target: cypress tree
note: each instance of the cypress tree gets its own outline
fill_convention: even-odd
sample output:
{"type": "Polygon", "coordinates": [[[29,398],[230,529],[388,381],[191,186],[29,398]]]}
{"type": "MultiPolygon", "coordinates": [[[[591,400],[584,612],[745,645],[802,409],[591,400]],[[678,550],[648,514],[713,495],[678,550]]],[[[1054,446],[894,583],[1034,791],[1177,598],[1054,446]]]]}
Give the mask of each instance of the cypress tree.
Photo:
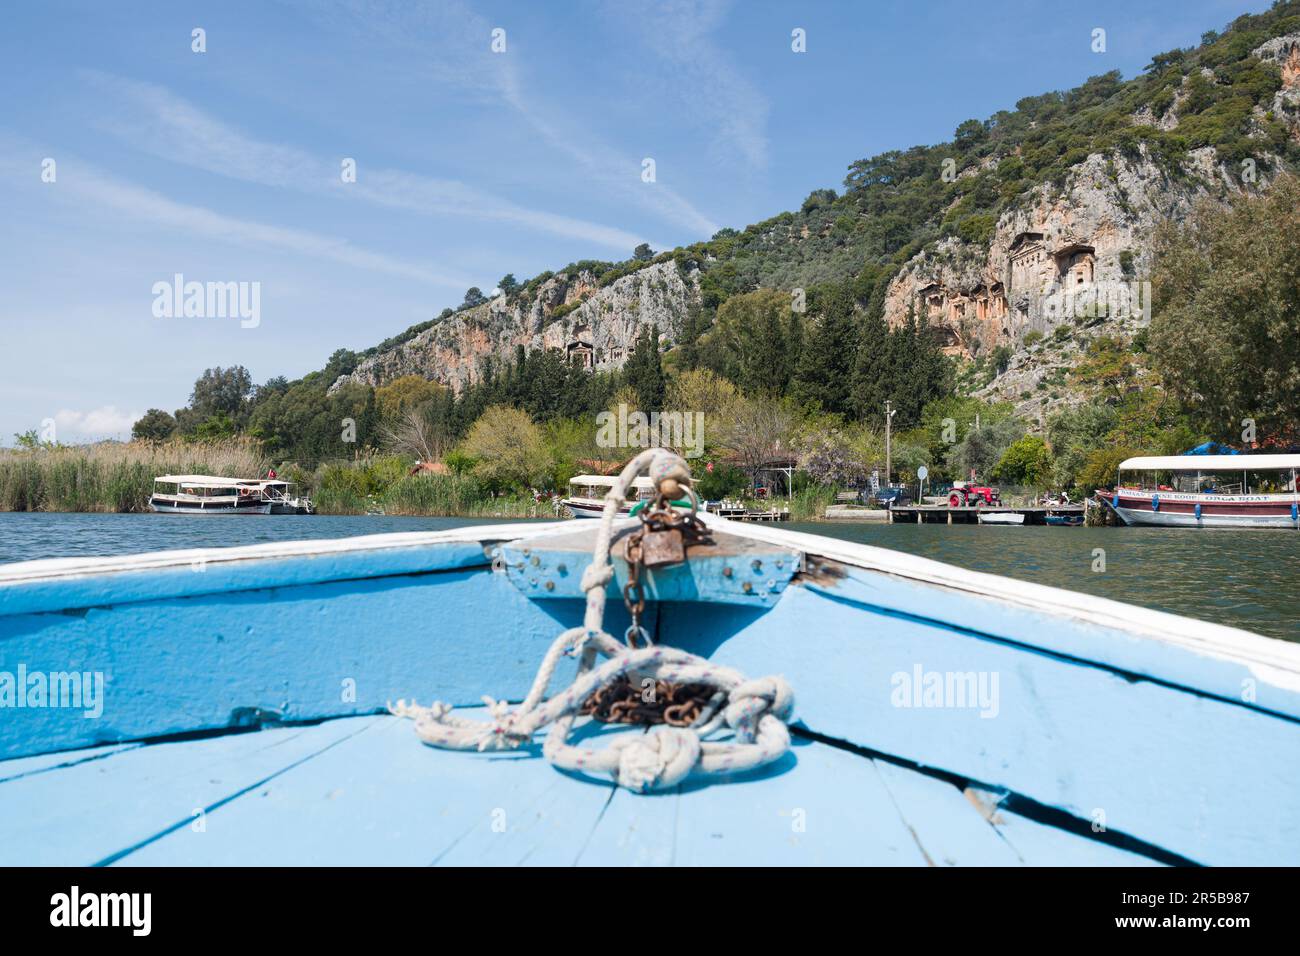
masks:
{"type": "Polygon", "coordinates": [[[625,380],[636,392],[640,409],[646,412],[661,410],[665,402],[666,384],[661,363],[656,332],[653,326],[646,325],[639,334],[634,349],[625,366],[625,380]]]}
{"type": "Polygon", "coordinates": [[[852,406],[856,415],[868,421],[883,424],[884,402],[891,398],[893,373],[891,359],[891,334],[882,317],[874,315],[868,317],[864,322],[859,336],[853,382],[852,406]]]}
{"type": "Polygon", "coordinates": [[[816,296],[819,318],[807,335],[792,384],[793,395],[800,401],[818,403],[824,411],[842,413],[850,411],[849,405],[856,339],[852,297],[845,285],[829,286],[816,296]]]}
{"type": "Polygon", "coordinates": [[[785,354],[787,354],[787,374],[785,380],[789,386],[789,380],[794,377],[794,369],[800,368],[800,359],[803,353],[803,316],[794,310],[790,310],[790,329],[785,339],[785,354]]]}
{"type": "Polygon", "coordinates": [[[765,307],[746,339],[740,362],[740,384],[746,392],[783,394],[789,383],[791,368],[787,346],[786,330],[781,313],[775,309],[765,307]]]}

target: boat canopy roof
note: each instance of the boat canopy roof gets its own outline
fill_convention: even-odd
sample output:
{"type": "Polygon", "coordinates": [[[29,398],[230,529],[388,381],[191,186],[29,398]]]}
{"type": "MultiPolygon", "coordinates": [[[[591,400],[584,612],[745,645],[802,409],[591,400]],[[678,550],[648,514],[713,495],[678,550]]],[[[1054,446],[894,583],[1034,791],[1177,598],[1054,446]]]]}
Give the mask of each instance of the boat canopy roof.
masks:
{"type": "Polygon", "coordinates": [[[1237,455],[1189,455],[1136,457],[1127,459],[1119,465],[1119,470],[1149,470],[1194,472],[1217,471],[1230,471],[1234,472],[1300,468],[1300,454],[1267,454],[1261,455],[1241,454],[1237,455]]]}
{"type": "MultiPolygon", "coordinates": [[[[585,475],[579,475],[572,478],[568,484],[575,486],[600,487],[608,488],[613,486],[617,480],[617,476],[585,475]]],[[[633,488],[640,490],[654,490],[654,482],[648,477],[642,476],[634,479],[633,488]]]]}
{"type": "Polygon", "coordinates": [[[155,478],[155,482],[162,482],[199,485],[214,487],[234,486],[251,483],[247,480],[215,476],[197,475],[166,475],[155,478]]]}
{"type": "Polygon", "coordinates": [[[212,487],[227,487],[273,485],[286,485],[290,483],[281,479],[242,479],[216,476],[196,475],[165,475],[156,477],[153,481],[212,487]]]}

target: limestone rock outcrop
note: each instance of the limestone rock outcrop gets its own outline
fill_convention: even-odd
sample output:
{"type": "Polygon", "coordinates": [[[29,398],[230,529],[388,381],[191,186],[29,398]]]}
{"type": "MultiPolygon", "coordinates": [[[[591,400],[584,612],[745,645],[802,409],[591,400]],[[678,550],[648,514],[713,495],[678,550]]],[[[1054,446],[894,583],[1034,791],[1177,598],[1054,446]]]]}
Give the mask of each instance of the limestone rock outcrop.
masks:
{"type": "Polygon", "coordinates": [[[539,284],[532,295],[499,295],[488,302],[447,317],[402,344],[365,358],[352,373],[337,380],[332,389],[351,381],[377,386],[407,374],[421,375],[458,391],[481,378],[489,360],[499,367],[514,356],[518,348],[558,350],[573,360],[595,369],[620,368],[633,349],[640,330],[647,325],[653,327],[664,345],[674,343],[688,310],[699,298],[698,275],[692,271],[684,276],[673,261],[652,264],[599,288],[596,276],[587,270],[558,274],[539,284]]]}
{"type": "MultiPolygon", "coordinates": [[[[1162,219],[1182,219],[1203,196],[1221,200],[1242,188],[1242,169],[1229,169],[1211,145],[1188,151],[1176,169],[1153,156],[1144,142],[1133,151],[1094,152],[1070,169],[1061,183],[1046,182],[1024,192],[1000,216],[985,241],[974,243],[951,237],[932,244],[905,263],[886,288],[885,320],[895,328],[913,316],[937,330],[947,353],[966,360],[983,360],[992,380],[977,393],[987,398],[1012,400],[1032,419],[1078,397],[1062,382],[1084,339],[1101,335],[1133,336],[1150,317],[1151,234],[1162,219]],[[997,374],[986,360],[997,355],[997,374]]],[[[649,264],[602,287],[594,273],[574,268],[518,292],[454,314],[406,340],[364,358],[352,374],[338,379],[380,385],[403,375],[417,374],[459,390],[481,378],[489,363],[504,364],[522,348],[553,350],[586,367],[608,370],[623,366],[643,326],[652,326],[666,347],[677,341],[687,314],[701,302],[699,273],[666,261],[649,264]]],[[[1268,111],[1255,107],[1255,135],[1263,136],[1269,123],[1280,122],[1300,143],[1300,32],[1269,40],[1251,52],[1259,60],[1278,65],[1282,82],[1268,111]]],[[[1146,105],[1129,118],[1134,125],[1176,130],[1191,93],[1188,77],[1159,115],[1146,105]]],[[[764,250],[825,240],[838,224],[828,219],[821,230],[771,225],[764,250]]],[[[1279,166],[1278,157],[1261,152],[1252,188],[1264,188],[1279,166]]],[[[1218,83],[1213,70],[1201,69],[1200,78],[1218,83]]],[[[977,168],[986,170],[999,162],[986,156],[977,168]]],[[[958,172],[958,178],[976,174],[973,167],[958,172]]]]}
{"type": "Polygon", "coordinates": [[[1072,169],[1062,189],[1046,183],[1026,194],[1017,206],[1001,215],[987,246],[974,246],[956,239],[947,240],[911,259],[890,284],[886,300],[886,320],[895,327],[914,313],[940,331],[946,351],[967,359],[987,355],[1000,344],[1018,348],[1031,331],[1045,337],[1098,299],[1142,310],[1146,302],[1142,281],[1149,275],[1151,231],[1164,216],[1184,216],[1198,196],[1235,186],[1217,170],[1208,175],[1193,162],[1193,177],[1174,179],[1143,152],[1138,157],[1095,153],[1072,169]]]}

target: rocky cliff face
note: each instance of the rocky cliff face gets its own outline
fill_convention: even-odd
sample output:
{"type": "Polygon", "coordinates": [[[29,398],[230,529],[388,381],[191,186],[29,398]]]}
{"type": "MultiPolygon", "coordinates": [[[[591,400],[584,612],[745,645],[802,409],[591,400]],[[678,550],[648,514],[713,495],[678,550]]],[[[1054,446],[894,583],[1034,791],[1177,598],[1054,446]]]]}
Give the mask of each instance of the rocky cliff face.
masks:
{"type": "MultiPolygon", "coordinates": [[[[987,399],[1013,401],[1021,414],[1036,420],[1083,396],[1065,387],[1067,374],[1080,358],[1081,344],[1073,334],[1131,336],[1149,321],[1150,240],[1155,226],[1165,217],[1182,218],[1201,197],[1221,199],[1240,189],[1238,171],[1226,169],[1212,147],[1192,150],[1174,174],[1155,161],[1143,145],[1136,156],[1095,153],[1072,169],[1062,189],[1047,183],[1028,193],[999,219],[987,247],[949,238],[907,262],[887,291],[886,320],[896,326],[914,314],[941,332],[946,352],[966,359],[989,356],[1002,345],[1011,351],[1004,370],[976,394],[987,399]]],[[[1276,94],[1271,112],[1300,142],[1300,37],[1299,33],[1273,39],[1252,52],[1258,59],[1279,63],[1284,87],[1276,94]]],[[[1147,110],[1132,117],[1134,123],[1177,129],[1180,96],[1163,116],[1155,117],[1147,110]]],[[[1254,173],[1259,187],[1267,187],[1273,156],[1254,173]]]]}
{"type": "Polygon", "coordinates": [[[351,381],[378,386],[404,375],[416,374],[459,390],[480,379],[489,360],[500,364],[514,358],[517,348],[558,350],[573,360],[596,369],[620,368],[631,352],[642,326],[653,326],[665,347],[674,343],[690,305],[699,299],[698,276],[694,271],[684,276],[672,261],[652,264],[598,289],[596,276],[586,271],[556,275],[540,284],[532,295],[500,295],[485,304],[454,314],[400,345],[364,359],[351,375],[340,377],[331,390],[351,381]]]}
{"type": "MultiPolygon", "coordinates": [[[[913,315],[940,331],[946,351],[965,360],[998,356],[1001,371],[976,393],[986,398],[1012,401],[1033,420],[1082,397],[1066,380],[1088,339],[1101,335],[1131,336],[1149,320],[1150,239],[1155,226],[1166,217],[1181,218],[1202,197],[1222,199],[1240,188],[1242,170],[1227,168],[1211,146],[1189,152],[1176,169],[1156,159],[1142,142],[1133,153],[1094,153],[1070,170],[1062,184],[1045,183],[1026,192],[998,218],[987,240],[977,244],[950,237],[911,258],[889,284],[884,318],[895,327],[913,315]]],[[[699,272],[683,272],[671,261],[648,265],[601,288],[593,273],[574,270],[549,278],[530,293],[503,296],[451,316],[401,344],[365,358],[352,374],[339,379],[378,386],[403,375],[417,374],[459,390],[480,378],[488,362],[504,363],[520,348],[555,350],[591,368],[616,369],[625,362],[642,327],[651,325],[667,347],[676,341],[689,309],[700,302],[699,272]]],[[[1276,119],[1300,143],[1300,32],[1269,40],[1251,52],[1258,59],[1278,65],[1283,83],[1267,111],[1255,106],[1256,128],[1276,119]]],[[[773,225],[766,255],[780,245],[790,262],[836,255],[834,247],[805,246],[834,232],[840,221],[828,218],[817,235],[806,226],[788,235],[773,225]]],[[[1176,130],[1194,78],[1188,76],[1159,116],[1147,105],[1129,118],[1133,124],[1176,130]]],[[[1277,159],[1265,153],[1253,174],[1258,185],[1265,186],[1277,159]]],[[[1203,69],[1194,80],[1216,82],[1214,72],[1203,69]]],[[[989,156],[980,169],[997,165],[989,156]]],[[[974,167],[957,175],[976,175],[974,167]]]]}
{"type": "Polygon", "coordinates": [[[886,299],[886,320],[896,326],[912,312],[941,332],[947,352],[969,359],[988,354],[1000,344],[1018,348],[1031,331],[1046,337],[1098,298],[1108,302],[1120,297],[1140,312],[1144,303],[1140,282],[1149,275],[1151,231],[1162,218],[1185,215],[1197,198],[1238,188],[1209,157],[1193,157],[1176,180],[1142,151],[1137,157],[1093,154],[1072,170],[1062,190],[1048,183],[1023,196],[1016,208],[1002,214],[986,247],[949,239],[909,261],[891,283],[886,299]]]}

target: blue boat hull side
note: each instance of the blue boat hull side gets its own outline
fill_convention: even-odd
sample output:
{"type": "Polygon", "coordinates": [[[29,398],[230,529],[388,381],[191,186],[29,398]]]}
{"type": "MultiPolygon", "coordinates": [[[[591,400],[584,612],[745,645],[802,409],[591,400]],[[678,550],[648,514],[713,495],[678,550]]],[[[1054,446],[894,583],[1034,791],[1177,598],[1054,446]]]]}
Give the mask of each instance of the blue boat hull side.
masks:
{"type": "MultiPolygon", "coordinates": [[[[880,551],[772,529],[744,528],[743,545],[654,573],[650,628],[662,642],[687,647],[756,676],[782,672],[796,689],[797,716],[814,735],[969,780],[982,790],[1002,790],[1200,863],[1300,863],[1300,801],[1294,797],[1295,766],[1300,766],[1300,671],[1294,646],[1239,632],[880,551]],[[926,698],[930,674],[957,687],[966,674],[998,685],[991,703],[926,698]],[[736,569],[762,583],[762,595],[744,591],[736,569]],[[797,553],[816,556],[787,579],[797,553]],[[780,560],[783,576],[767,580],[780,560]]],[[[38,708],[0,711],[0,756],[18,757],[186,731],[229,727],[270,716],[292,721],[371,713],[401,696],[477,705],[481,695],[522,698],[545,649],[561,629],[581,622],[580,565],[562,544],[572,525],[545,528],[500,550],[521,568],[490,569],[482,541],[508,542],[526,529],[494,529],[194,552],[202,570],[190,571],[187,554],[74,562],[37,562],[0,569],[0,672],[103,671],[109,680],[103,718],[86,720],[78,709],[38,708]]],[[[610,600],[606,628],[619,634],[627,621],[620,601],[610,600]]],[[[412,752],[439,759],[415,743],[412,752]]]]}
{"type": "Polygon", "coordinates": [[[486,567],[488,561],[483,544],[476,540],[458,540],[437,532],[429,534],[378,535],[327,542],[292,542],[279,545],[196,549],[135,556],[127,563],[108,558],[82,560],[50,559],[0,567],[0,641],[5,633],[4,617],[41,611],[62,612],[77,608],[104,607],[141,601],[221,594],[236,590],[305,585],[435,571],[486,567]]]}
{"type": "Polygon", "coordinates": [[[104,709],[99,719],[85,719],[82,709],[39,707],[6,710],[0,726],[0,758],[268,720],[303,721],[347,714],[372,713],[404,696],[475,704],[485,691],[519,700],[526,692],[544,650],[562,628],[581,623],[581,606],[573,601],[540,609],[490,574],[465,571],[415,577],[375,579],[133,604],[76,615],[35,615],[7,620],[0,671],[50,674],[71,672],[104,674],[104,709]],[[510,621],[504,640],[486,636],[481,624],[492,618],[510,621]]]}
{"type": "Polygon", "coordinates": [[[1262,708],[1295,712],[1295,694],[1257,680],[1241,665],[1168,649],[1142,667],[1131,635],[975,601],[857,569],[849,569],[846,577],[831,583],[791,587],[772,612],[730,636],[722,608],[694,607],[665,615],[660,638],[753,673],[782,673],[796,690],[798,720],[819,735],[1012,792],[1205,864],[1300,864],[1300,801],[1295,797],[1296,767],[1300,765],[1300,721],[1262,708]],[[1158,665],[1171,678],[1181,674],[1194,688],[1138,678],[1158,665]],[[1243,680],[1250,680],[1260,695],[1257,706],[1241,702],[1243,680]],[[926,698],[931,675],[937,675],[944,691],[926,698]],[[996,693],[979,699],[980,679],[991,693],[996,674],[996,693]],[[1104,663],[1106,657],[1127,662],[1127,668],[1104,663]]]}
{"type": "Polygon", "coordinates": [[[301,721],[379,711],[400,697],[441,698],[457,704],[477,704],[485,692],[518,699],[526,692],[542,654],[561,629],[581,623],[580,601],[534,603],[523,597],[503,576],[492,574],[480,543],[448,542],[422,547],[349,552],[306,558],[231,562],[209,561],[201,573],[173,568],[102,576],[76,576],[0,588],[0,682],[5,675],[103,674],[103,716],[86,719],[83,707],[0,707],[0,759],[197,730],[208,730],[267,720],[301,721]]]}

